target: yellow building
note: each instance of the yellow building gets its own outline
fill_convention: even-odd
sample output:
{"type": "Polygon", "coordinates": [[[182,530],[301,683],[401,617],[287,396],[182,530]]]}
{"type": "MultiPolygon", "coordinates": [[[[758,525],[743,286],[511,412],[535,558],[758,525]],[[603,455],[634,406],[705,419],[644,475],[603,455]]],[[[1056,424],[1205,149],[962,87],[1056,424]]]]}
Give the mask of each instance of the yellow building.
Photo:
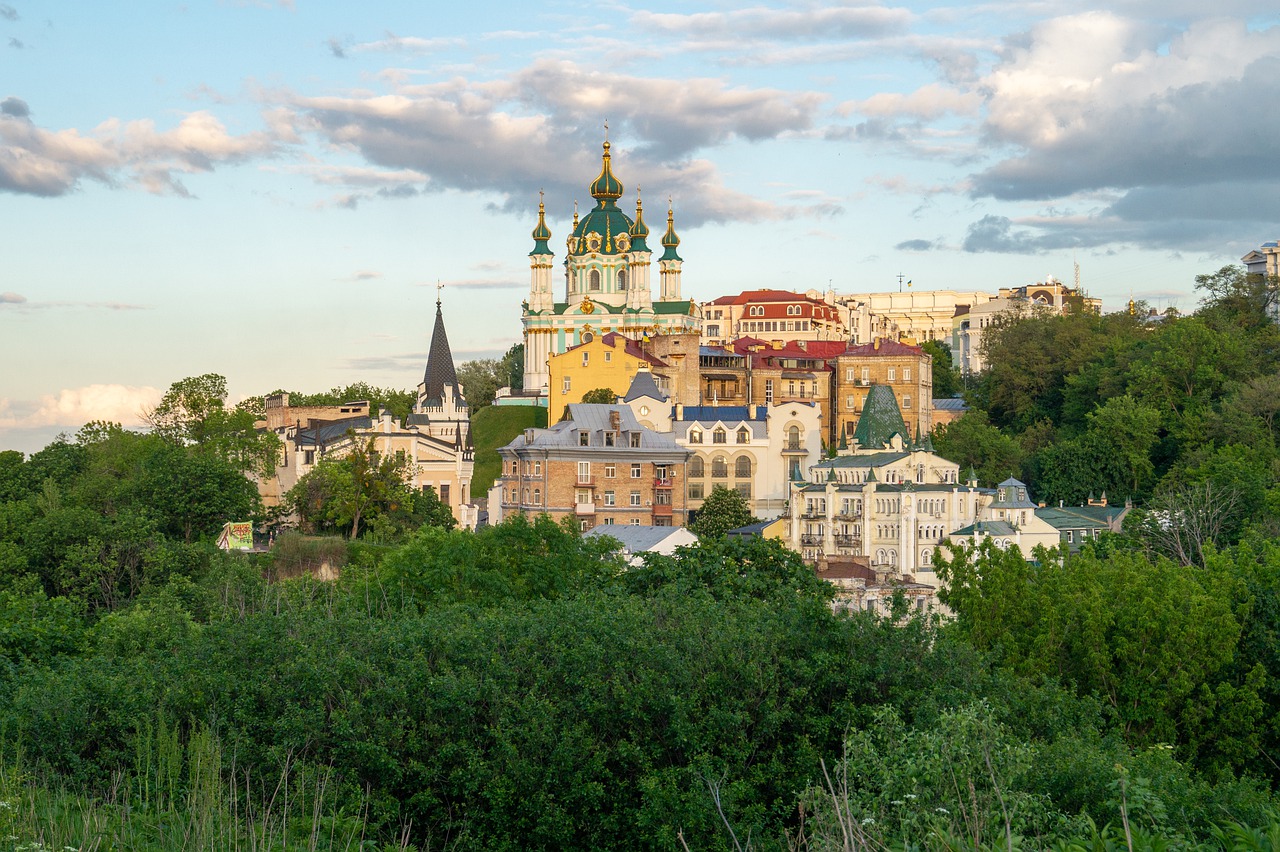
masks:
{"type": "MultiPolygon", "coordinates": [[[[642,344],[614,332],[599,334],[585,330],[582,334],[584,342],[549,358],[549,411],[562,411],[564,405],[580,403],[587,392],[602,388],[611,389],[615,395],[626,393],[633,380],[642,367],[650,370],[665,366],[663,362],[645,351],[642,344]]],[[[665,378],[655,377],[659,389],[666,393],[665,378]]]]}

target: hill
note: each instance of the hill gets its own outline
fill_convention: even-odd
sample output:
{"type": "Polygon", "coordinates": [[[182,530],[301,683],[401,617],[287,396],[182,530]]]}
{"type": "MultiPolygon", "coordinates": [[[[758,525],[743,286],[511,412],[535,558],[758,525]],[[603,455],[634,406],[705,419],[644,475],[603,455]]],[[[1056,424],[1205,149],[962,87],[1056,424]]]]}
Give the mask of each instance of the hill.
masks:
{"type": "Polygon", "coordinates": [[[475,465],[471,491],[474,500],[484,497],[500,474],[501,466],[497,449],[505,445],[527,428],[534,427],[547,427],[547,409],[519,406],[486,406],[471,417],[472,439],[475,446],[475,465]]]}

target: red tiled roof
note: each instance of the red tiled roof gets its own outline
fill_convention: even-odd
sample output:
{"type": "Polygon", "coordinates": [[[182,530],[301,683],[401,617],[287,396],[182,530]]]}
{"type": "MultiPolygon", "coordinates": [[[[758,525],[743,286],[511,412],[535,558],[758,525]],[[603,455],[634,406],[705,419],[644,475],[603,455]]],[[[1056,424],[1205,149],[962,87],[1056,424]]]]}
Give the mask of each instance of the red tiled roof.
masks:
{"type": "MultiPolygon", "coordinates": [[[[616,332],[608,332],[600,336],[600,342],[615,349],[622,345],[626,353],[643,361],[653,366],[664,367],[668,366],[665,362],[645,351],[641,343],[616,332]]],[[[566,349],[566,353],[590,344],[581,343],[566,349]]]]}
{"type": "Polygon", "coordinates": [[[905,344],[889,339],[881,339],[877,348],[874,342],[850,346],[840,354],[864,357],[885,356],[913,356],[920,357],[925,354],[922,347],[905,344]]]}
{"type": "Polygon", "coordinates": [[[724,296],[716,299],[708,304],[717,305],[746,304],[752,302],[763,302],[802,301],[825,305],[827,304],[821,300],[813,299],[802,293],[770,289],[762,289],[745,291],[735,296],[724,296]]]}

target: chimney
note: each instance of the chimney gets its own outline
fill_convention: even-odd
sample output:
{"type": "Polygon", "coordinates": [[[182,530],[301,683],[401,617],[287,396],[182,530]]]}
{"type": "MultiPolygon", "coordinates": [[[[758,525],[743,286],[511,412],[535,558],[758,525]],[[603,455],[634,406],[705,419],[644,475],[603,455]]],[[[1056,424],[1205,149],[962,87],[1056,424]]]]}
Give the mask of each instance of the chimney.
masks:
{"type": "Polygon", "coordinates": [[[881,340],[878,336],[874,338],[873,344],[873,348],[878,351],[880,347],[881,340]]]}
{"type": "Polygon", "coordinates": [[[620,414],[618,410],[615,409],[610,411],[610,428],[614,431],[620,431],[620,414]]]}

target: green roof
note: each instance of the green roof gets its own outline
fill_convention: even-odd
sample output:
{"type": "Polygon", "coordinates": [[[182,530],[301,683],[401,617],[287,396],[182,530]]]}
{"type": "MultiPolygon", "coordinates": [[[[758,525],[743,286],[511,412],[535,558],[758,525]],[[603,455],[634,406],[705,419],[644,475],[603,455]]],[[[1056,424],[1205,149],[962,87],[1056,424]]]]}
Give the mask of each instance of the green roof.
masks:
{"type": "Polygon", "coordinates": [[[895,396],[889,387],[882,385],[872,385],[864,404],[854,435],[860,449],[873,449],[886,447],[893,435],[900,435],[906,443],[911,437],[903,419],[895,396]]]}
{"type": "Polygon", "coordinates": [[[602,167],[600,174],[592,183],[589,188],[590,194],[599,201],[608,200],[616,200],[622,196],[624,189],[622,183],[612,174],[611,167],[610,143],[606,140],[603,144],[602,167]]]}
{"type": "Polygon", "coordinates": [[[661,243],[665,249],[664,253],[659,260],[671,260],[682,261],[676,250],[680,242],[680,239],[674,230],[673,215],[673,209],[669,206],[667,222],[667,230],[662,238],[661,243]]]}
{"type": "Polygon", "coordinates": [[[691,310],[694,303],[690,300],[680,300],[678,301],[657,301],[653,303],[653,309],[655,314],[691,314],[691,310]]]}
{"type": "Polygon", "coordinates": [[[643,213],[641,200],[637,194],[636,209],[636,215],[633,226],[630,231],[632,251],[649,251],[646,240],[650,232],[643,220],[643,213]]]}
{"type": "Polygon", "coordinates": [[[534,249],[530,252],[530,256],[539,255],[554,255],[553,251],[549,248],[548,243],[552,234],[545,221],[545,203],[540,199],[538,223],[531,235],[535,242],[534,249]]]}

